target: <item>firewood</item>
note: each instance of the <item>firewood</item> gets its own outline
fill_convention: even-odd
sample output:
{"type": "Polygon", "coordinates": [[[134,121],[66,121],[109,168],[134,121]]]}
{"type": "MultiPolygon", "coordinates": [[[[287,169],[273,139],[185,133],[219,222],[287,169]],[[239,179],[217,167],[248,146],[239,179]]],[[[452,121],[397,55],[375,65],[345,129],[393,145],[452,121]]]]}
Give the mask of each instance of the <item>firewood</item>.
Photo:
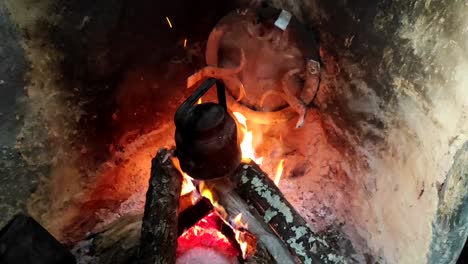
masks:
{"type": "Polygon", "coordinates": [[[241,221],[248,226],[247,230],[256,236],[257,240],[257,252],[251,259],[247,259],[247,263],[253,263],[251,262],[255,257],[258,261],[258,263],[268,263],[291,264],[297,263],[295,261],[281,240],[273,234],[268,226],[264,222],[261,216],[256,211],[254,208],[250,208],[246,202],[236,193],[227,179],[218,180],[205,181],[206,186],[212,193],[215,200],[223,207],[230,219],[232,219],[240,213],[242,214],[241,221]]]}
{"type": "Polygon", "coordinates": [[[146,200],[142,225],[141,236],[138,260],[139,264],[166,264],[175,263],[176,259],[177,240],[178,236],[177,217],[182,181],[182,175],[175,167],[170,157],[171,153],[166,149],[160,149],[156,157],[152,159],[151,175],[148,190],[146,196],[146,200]]]}
{"type": "Polygon", "coordinates": [[[257,242],[256,253],[252,256],[247,258],[244,262],[246,264],[270,264],[275,263],[275,261],[272,256],[267,249],[262,243],[257,242]]]}
{"type": "Polygon", "coordinates": [[[209,214],[209,212],[213,210],[213,207],[208,199],[203,197],[199,200],[192,206],[180,212],[178,219],[178,236],[182,235],[186,230],[190,228],[194,225],[204,217],[209,214]]]}
{"type": "Polygon", "coordinates": [[[252,162],[241,165],[236,175],[237,183],[236,191],[242,199],[246,201],[250,206],[254,207],[261,216],[263,220],[284,243],[288,247],[289,251],[303,263],[344,263],[344,258],[338,255],[320,236],[313,232],[306,222],[288,201],[267,174],[263,172],[257,164],[252,162]]]}

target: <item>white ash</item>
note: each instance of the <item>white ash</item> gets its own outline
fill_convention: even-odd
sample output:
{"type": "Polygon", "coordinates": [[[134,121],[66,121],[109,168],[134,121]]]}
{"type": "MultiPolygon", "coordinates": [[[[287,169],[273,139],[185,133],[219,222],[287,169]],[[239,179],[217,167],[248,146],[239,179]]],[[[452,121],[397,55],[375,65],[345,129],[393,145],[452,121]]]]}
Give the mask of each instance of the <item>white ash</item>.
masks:
{"type": "Polygon", "coordinates": [[[238,262],[234,256],[229,258],[223,255],[212,249],[202,247],[198,247],[189,250],[176,259],[176,264],[237,264],[238,262]]]}

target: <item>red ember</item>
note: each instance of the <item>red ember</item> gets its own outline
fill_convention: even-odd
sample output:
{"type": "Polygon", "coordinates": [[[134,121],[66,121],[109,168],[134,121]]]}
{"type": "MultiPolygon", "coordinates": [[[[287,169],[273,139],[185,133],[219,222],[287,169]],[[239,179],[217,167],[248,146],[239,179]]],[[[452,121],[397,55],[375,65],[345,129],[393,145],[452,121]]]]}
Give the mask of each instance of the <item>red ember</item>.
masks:
{"type": "Polygon", "coordinates": [[[182,234],[178,239],[177,255],[180,256],[190,249],[198,247],[202,247],[209,248],[213,249],[222,254],[228,257],[233,257],[238,256],[238,252],[229,240],[219,230],[219,222],[220,218],[216,213],[212,212],[206,216],[202,219],[195,225],[182,234]]]}

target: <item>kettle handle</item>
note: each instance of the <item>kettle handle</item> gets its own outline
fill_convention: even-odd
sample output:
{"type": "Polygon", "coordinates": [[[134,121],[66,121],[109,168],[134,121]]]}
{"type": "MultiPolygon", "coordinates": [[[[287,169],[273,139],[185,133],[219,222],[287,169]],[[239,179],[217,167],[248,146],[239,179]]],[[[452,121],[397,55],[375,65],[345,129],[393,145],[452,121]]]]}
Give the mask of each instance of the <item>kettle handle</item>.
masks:
{"type": "Polygon", "coordinates": [[[190,112],[194,104],[216,83],[218,104],[227,112],[227,107],[225,91],[225,87],[224,83],[220,80],[213,78],[208,78],[186,99],[176,111],[174,118],[174,123],[175,121],[176,126],[185,124],[185,118],[189,116],[189,112],[190,112]]]}

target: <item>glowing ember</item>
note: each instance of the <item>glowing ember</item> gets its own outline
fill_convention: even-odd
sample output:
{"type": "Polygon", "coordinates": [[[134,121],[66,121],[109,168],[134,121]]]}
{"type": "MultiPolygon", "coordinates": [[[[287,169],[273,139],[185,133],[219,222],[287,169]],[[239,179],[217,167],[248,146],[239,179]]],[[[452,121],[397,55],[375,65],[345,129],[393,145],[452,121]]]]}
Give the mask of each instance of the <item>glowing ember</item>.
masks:
{"type": "Polygon", "coordinates": [[[200,98],[197,102],[197,104],[201,104],[202,102],[202,98],[200,98]]]}
{"type": "Polygon", "coordinates": [[[227,238],[219,230],[219,225],[217,221],[220,218],[214,213],[210,213],[195,225],[186,231],[178,238],[178,242],[177,255],[179,256],[185,252],[193,248],[199,247],[210,248],[214,249],[219,252],[226,256],[232,256],[234,257],[238,255],[238,253],[235,248],[227,238]]]}
{"type": "Polygon", "coordinates": [[[274,182],[276,186],[279,186],[279,183],[283,172],[284,166],[284,159],[281,159],[281,160],[278,165],[277,168],[275,177],[274,182]]]}
{"type": "Polygon", "coordinates": [[[177,158],[172,158],[172,163],[173,161],[174,166],[183,176],[183,181],[180,195],[182,196],[191,192],[195,190],[195,186],[193,184],[193,180],[189,175],[182,171],[179,161],[177,158]]]}
{"type": "Polygon", "coordinates": [[[246,119],[241,113],[237,112],[233,112],[234,117],[237,119],[238,123],[242,125],[243,126],[241,129],[244,134],[244,136],[241,144],[240,144],[242,155],[242,161],[247,162],[251,160],[252,160],[259,165],[261,165],[263,160],[263,157],[256,157],[253,145],[253,132],[247,129],[247,121],[246,119]]]}
{"type": "Polygon", "coordinates": [[[169,18],[169,17],[166,16],[166,20],[170,28],[173,28],[172,24],[169,18]]]}

